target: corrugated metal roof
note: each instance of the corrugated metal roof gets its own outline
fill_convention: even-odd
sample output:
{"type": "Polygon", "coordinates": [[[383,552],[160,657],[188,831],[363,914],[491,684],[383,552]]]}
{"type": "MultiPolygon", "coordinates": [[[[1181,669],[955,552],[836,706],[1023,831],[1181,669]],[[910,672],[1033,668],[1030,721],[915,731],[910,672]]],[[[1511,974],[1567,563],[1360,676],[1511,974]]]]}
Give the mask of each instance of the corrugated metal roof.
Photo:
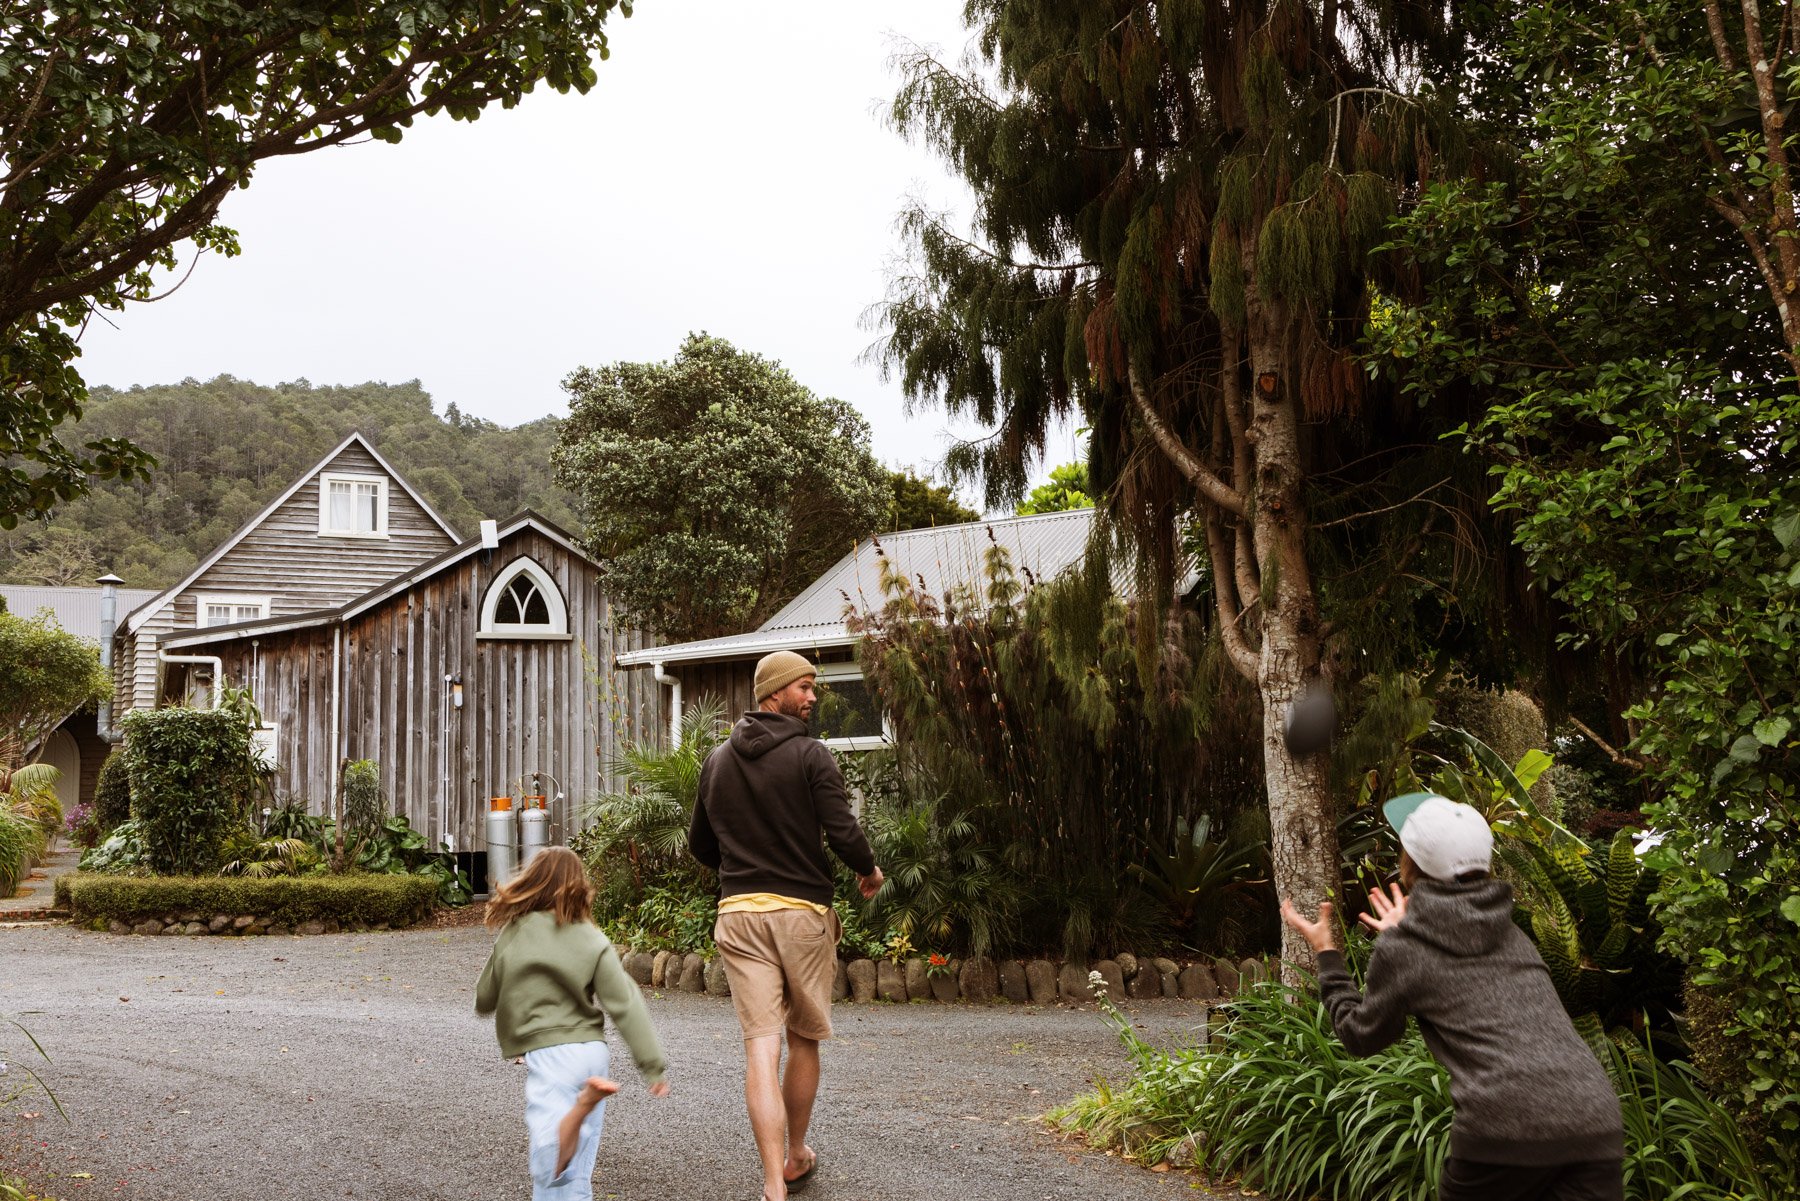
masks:
{"type": "MultiPolygon", "coordinates": [[[[4,597],[8,611],[16,616],[30,618],[45,610],[49,611],[64,631],[97,642],[100,636],[101,612],[101,589],[97,587],[62,586],[0,585],[0,597],[4,597]]],[[[120,588],[117,594],[116,618],[120,621],[135,608],[158,594],[157,590],[120,588]]]]}
{"type": "Polygon", "coordinates": [[[1048,514],[1004,518],[886,534],[864,541],[757,630],[741,635],[649,648],[617,657],[621,666],[741,658],[774,650],[846,645],[853,641],[843,622],[847,603],[859,610],[878,610],[885,601],[880,585],[880,565],[884,556],[928,595],[940,597],[958,587],[981,585],[985,553],[996,543],[1008,549],[1014,570],[1040,580],[1049,580],[1082,560],[1094,519],[1094,509],[1082,509],[1048,514]]]}

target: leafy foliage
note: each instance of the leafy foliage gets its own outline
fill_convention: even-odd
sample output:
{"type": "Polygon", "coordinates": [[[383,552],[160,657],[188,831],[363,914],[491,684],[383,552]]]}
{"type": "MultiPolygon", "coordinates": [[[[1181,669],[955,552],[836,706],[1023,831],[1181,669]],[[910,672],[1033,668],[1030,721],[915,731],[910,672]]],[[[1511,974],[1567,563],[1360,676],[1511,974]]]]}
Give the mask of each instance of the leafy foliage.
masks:
{"type": "Polygon", "coordinates": [[[993,824],[968,808],[968,801],[934,786],[927,768],[915,767],[902,783],[889,752],[874,751],[861,764],[866,818],[871,845],[887,879],[868,910],[872,923],[906,937],[915,945],[984,955],[1016,941],[1025,888],[1016,862],[1009,861],[1008,848],[994,846],[984,840],[984,828],[993,824]]]}
{"type": "Polygon", "coordinates": [[[1649,862],[1662,876],[1652,903],[1666,951],[1687,963],[1697,983],[1734,1000],[1733,1030],[1746,1046],[1741,1090],[1723,1097],[1763,1133],[1771,1171],[1795,1180],[1794,1138],[1800,1130],[1800,856],[1791,833],[1800,814],[1800,654],[1800,400],[1792,381],[1796,348],[1794,197],[1786,163],[1794,138],[1781,108],[1796,65],[1790,55],[1747,46],[1768,19],[1751,9],[1713,34],[1702,6],[1625,0],[1612,5],[1519,4],[1504,58],[1511,67],[1490,83],[1492,129],[1518,165],[1502,179],[1431,185],[1395,233],[1425,288],[1372,329],[1377,361],[1398,368],[1421,398],[1471,389],[1490,406],[1466,431],[1466,445],[1487,462],[1515,540],[1566,619],[1564,644],[1586,656],[1629,743],[1617,755],[1636,766],[1653,793],[1641,811],[1659,839],[1649,862]],[[1759,94],[1749,68],[1764,60],[1773,92],[1759,94]]]}
{"type": "Polygon", "coordinates": [[[565,382],[571,409],[553,457],[558,482],[578,495],[589,550],[601,564],[616,602],[641,625],[676,640],[718,636],[756,627],[880,524],[889,509],[890,478],[870,454],[868,425],[850,404],[816,396],[774,362],[703,334],[689,336],[672,361],[578,369],[565,382]]]}
{"type": "Polygon", "coordinates": [[[729,734],[722,702],[708,698],[686,709],[676,745],[665,748],[655,736],[627,741],[609,771],[625,779],[625,790],[595,798],[583,812],[590,824],[581,837],[580,851],[596,884],[596,921],[610,928],[639,930],[630,945],[647,945],[657,941],[686,943],[703,905],[716,899],[716,882],[687,852],[687,834],[698,797],[700,771],[707,757],[729,734]]]}
{"type": "Polygon", "coordinates": [[[110,831],[131,818],[130,779],[126,756],[116,750],[104,761],[98,774],[94,795],[95,821],[103,831],[110,831]]]}
{"type": "Polygon", "coordinates": [[[253,768],[252,720],[231,707],[207,711],[174,707],[130,712],[121,721],[126,737],[131,791],[152,871],[167,875],[190,875],[217,868],[228,834],[246,822],[250,801],[263,782],[253,768]]]}
{"type": "Polygon", "coordinates": [[[353,873],[342,875],[277,876],[268,878],[205,876],[139,876],[75,874],[57,878],[57,899],[80,922],[119,920],[126,922],[190,911],[210,914],[255,915],[290,926],[309,921],[334,921],[346,926],[407,926],[423,918],[435,904],[440,882],[426,875],[353,873]]]}
{"type": "MultiPolygon", "coordinates": [[[[1144,1043],[1123,1014],[1103,1000],[1102,1011],[1132,1057],[1136,1074],[1122,1089],[1105,1086],[1050,1113],[1050,1120],[1103,1146],[1121,1145],[1129,1155],[1160,1163],[1179,1145],[1192,1145],[1196,1164],[1213,1176],[1236,1176],[1241,1186],[1281,1196],[1375,1197],[1430,1201],[1448,1153],[1452,1111],[1448,1075],[1431,1057],[1416,1029],[1389,1049],[1363,1060],[1351,1057],[1333,1035],[1329,1016],[1317,999],[1265,981],[1215,1013],[1225,1018],[1202,1045],[1165,1051],[1144,1043]]],[[[1703,1201],[1773,1201],[1779,1194],[1762,1173],[1730,1114],[1709,1097],[1695,1073],[1685,1063],[1657,1061],[1627,1035],[1598,1048],[1620,1097],[1626,1128],[1625,1195],[1633,1201],[1680,1197],[1703,1201]]]]}
{"type": "MultiPolygon", "coordinates": [[[[1091,429],[1090,482],[1117,537],[1135,553],[1144,659],[1166,646],[1153,632],[1198,560],[1197,592],[1221,656],[1261,700],[1263,724],[1276,729],[1295,695],[1322,675],[1411,666],[1454,637],[1507,669],[1513,641],[1494,639],[1501,575],[1482,571],[1505,543],[1488,535],[1479,475],[1437,439],[1456,423],[1446,409],[1409,403],[1362,370],[1354,355],[1375,284],[1399,288],[1389,260],[1372,255],[1396,206],[1420,181],[1463,172],[1471,157],[1453,110],[1489,37],[1492,10],[1427,3],[1265,3],[1234,0],[977,0],[965,9],[973,44],[960,68],[921,50],[902,56],[903,83],[890,109],[894,125],[939,155],[973,194],[970,230],[918,205],[901,218],[911,260],[890,286],[882,359],[915,401],[939,404],[994,434],[955,448],[946,464],[955,479],[978,480],[990,505],[1018,503],[1055,424],[1077,417],[1091,429]]],[[[1273,875],[1282,893],[1313,905],[1334,890],[1336,805],[1320,760],[1262,740],[1273,875]]],[[[1304,940],[1284,934],[1288,962],[1310,962],[1304,940]]]]}
{"type": "Polygon", "coordinates": [[[178,249],[190,240],[199,252],[238,253],[237,235],[216,220],[223,198],[251,182],[257,163],[369,138],[396,143],[417,116],[441,113],[472,121],[491,103],[511,107],[539,83],[585,92],[597,79],[590,57],[606,54],[605,19],[630,5],[610,0],[533,0],[499,5],[478,1],[159,4],[59,0],[8,7],[8,36],[0,46],[0,157],[9,167],[0,189],[0,450],[0,527],[42,514],[84,492],[88,476],[138,478],[150,457],[118,439],[101,437],[76,447],[57,439],[58,426],[81,418],[87,393],[75,365],[79,332],[95,312],[154,298],[158,273],[176,269],[178,249]]]}
{"type": "MultiPolygon", "coordinates": [[[[1203,813],[1190,827],[1186,819],[1177,819],[1173,852],[1152,854],[1146,863],[1134,863],[1126,866],[1163,908],[1176,935],[1199,950],[1224,951],[1245,944],[1252,933],[1247,920],[1268,908],[1264,897],[1247,895],[1251,889],[1267,884],[1267,841],[1243,829],[1244,823],[1214,839],[1211,816],[1203,813]]],[[[1239,816],[1253,819],[1256,815],[1248,813],[1239,816]]]]}
{"type": "Polygon", "coordinates": [[[883,861],[895,883],[880,899],[888,919],[964,950],[963,939],[1010,949],[1060,947],[1071,959],[1117,947],[1140,947],[1156,935],[1157,905],[1126,869],[1173,844],[1179,824],[1200,810],[1231,816],[1254,795],[1255,734],[1241,707],[1242,690],[1219,672],[1196,625],[1178,620],[1152,631],[1169,645],[1146,681],[1137,655],[1144,614],[1113,595],[1104,567],[1027,585],[998,545],[988,552],[981,588],[940,598],[920,594],[883,560],[883,608],[853,617],[865,677],[896,732],[890,781],[879,782],[870,812],[872,829],[908,864],[904,873],[883,861]]]}
{"type": "Polygon", "coordinates": [[[53,621],[0,612],[0,772],[21,765],[28,749],[37,745],[68,716],[111,695],[111,684],[100,667],[93,644],[62,631],[53,621]]]}
{"type": "Polygon", "coordinates": [[[971,522],[980,519],[980,514],[957,501],[951,489],[915,474],[910,468],[888,472],[892,493],[891,506],[879,532],[893,532],[971,522]]]}
{"type": "Polygon", "coordinates": [[[79,870],[83,872],[113,874],[146,871],[148,863],[148,853],[145,847],[142,826],[137,820],[127,820],[114,827],[99,844],[84,853],[79,862],[79,870]]]}
{"type": "Polygon", "coordinates": [[[1091,508],[1095,502],[1091,494],[1087,466],[1083,463],[1071,463],[1054,468],[1047,483],[1038,486],[1016,507],[1017,514],[1028,515],[1091,508]]]}
{"type": "Polygon", "coordinates": [[[96,387],[84,413],[83,430],[129,441],[155,455],[159,466],[148,478],[97,480],[86,495],[59,505],[50,519],[0,533],[0,576],[12,582],[83,585],[110,569],[135,588],[171,586],[351,432],[360,430],[453,528],[472,535],[480,518],[502,518],[527,507],[564,526],[574,525],[572,499],[552,482],[549,459],[560,422],[548,416],[509,429],[460,413],[453,404],[439,415],[418,382],[316,387],[303,380],[265,387],[221,375],[215,379],[119,390],[96,387]]]}

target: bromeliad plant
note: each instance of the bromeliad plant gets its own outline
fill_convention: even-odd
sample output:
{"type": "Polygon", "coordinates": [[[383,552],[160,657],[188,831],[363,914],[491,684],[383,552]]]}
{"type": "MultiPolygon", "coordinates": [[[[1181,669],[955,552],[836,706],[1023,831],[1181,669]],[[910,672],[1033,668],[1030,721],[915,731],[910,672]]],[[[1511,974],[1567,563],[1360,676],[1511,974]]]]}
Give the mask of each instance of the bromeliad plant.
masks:
{"type": "Polygon", "coordinates": [[[1152,855],[1148,865],[1133,863],[1127,869],[1163,907],[1176,936],[1198,949],[1219,950],[1238,945],[1247,933],[1245,906],[1254,911],[1260,907],[1245,893],[1267,882],[1267,843],[1238,830],[1214,840],[1212,817],[1203,813],[1190,829],[1185,819],[1177,820],[1175,849],[1171,853],[1152,855]]]}

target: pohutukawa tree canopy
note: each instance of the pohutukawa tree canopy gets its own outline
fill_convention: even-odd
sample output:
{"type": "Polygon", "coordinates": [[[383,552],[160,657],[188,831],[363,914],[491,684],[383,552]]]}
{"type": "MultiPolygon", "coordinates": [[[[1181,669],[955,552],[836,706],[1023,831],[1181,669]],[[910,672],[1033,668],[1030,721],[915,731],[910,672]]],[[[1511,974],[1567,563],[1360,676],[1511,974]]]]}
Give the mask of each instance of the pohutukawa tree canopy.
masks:
{"type": "MultiPolygon", "coordinates": [[[[1300,688],[1330,670],[1334,631],[1394,624],[1383,651],[1399,653],[1421,605],[1447,615],[1467,598],[1440,584],[1459,569],[1452,542],[1479,550],[1456,469],[1434,445],[1443,416],[1373,389],[1352,351],[1369,313],[1372,257],[1399,197],[1459,163],[1458,140],[1442,132],[1471,38],[1448,4],[1394,0],[969,0],[964,12],[976,35],[971,65],[957,70],[922,52],[902,57],[905,82],[891,109],[896,126],[937,150],[975,193],[974,233],[966,237],[923,208],[902,219],[916,267],[890,294],[885,359],[915,399],[936,401],[997,431],[988,441],[959,448],[949,465],[985,482],[990,505],[1017,502],[1055,421],[1078,414],[1091,429],[1091,479],[1166,604],[1189,544],[1202,559],[1217,636],[1232,667],[1260,689],[1276,886],[1309,911],[1338,888],[1338,848],[1324,753],[1295,758],[1281,743],[1282,714],[1300,688]]],[[[1289,930],[1283,950],[1291,964],[1310,964],[1311,953],[1289,930]]]]}
{"type": "Polygon", "coordinates": [[[176,269],[183,247],[237,254],[236,234],[216,221],[221,203],[232,189],[249,185],[257,163],[368,138],[394,142],[419,115],[439,113],[472,121],[492,102],[511,107],[538,83],[585,92],[596,80],[592,59],[607,54],[604,20],[616,9],[629,16],[630,0],[383,0],[235,3],[225,0],[61,0],[6,5],[0,32],[0,525],[8,528],[84,491],[88,477],[132,477],[152,465],[147,456],[122,440],[101,438],[76,448],[56,439],[57,427],[80,418],[86,393],[75,363],[79,333],[95,312],[154,297],[158,273],[176,269]]]}
{"type": "Polygon", "coordinates": [[[672,361],[578,369],[565,382],[571,404],[553,460],[558,483],[576,493],[590,552],[601,562],[609,593],[633,621],[674,641],[738,633],[758,626],[864,537],[882,527],[894,501],[889,473],[872,458],[868,424],[847,402],[815,395],[774,362],[702,334],[690,336],[672,361]]]}

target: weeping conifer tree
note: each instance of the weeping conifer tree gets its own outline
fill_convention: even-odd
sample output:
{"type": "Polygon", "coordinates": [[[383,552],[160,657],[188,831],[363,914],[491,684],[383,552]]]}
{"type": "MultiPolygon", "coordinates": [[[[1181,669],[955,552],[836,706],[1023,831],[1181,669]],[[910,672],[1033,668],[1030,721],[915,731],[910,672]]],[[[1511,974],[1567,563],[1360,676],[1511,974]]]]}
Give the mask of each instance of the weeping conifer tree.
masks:
{"type": "MultiPolygon", "coordinates": [[[[917,207],[901,221],[915,267],[892,285],[882,355],[915,402],[939,403],[996,431],[953,452],[950,467],[985,484],[991,505],[1017,499],[1055,421],[1078,415],[1092,430],[1089,470],[1116,534],[1138,557],[1141,595],[1167,605],[1189,546],[1201,561],[1214,633],[1230,666],[1258,688],[1276,887],[1309,912],[1338,888],[1338,849],[1325,754],[1291,756],[1280,737],[1287,707],[1312,680],[1364,668],[1368,644],[1403,658],[1405,636],[1378,627],[1417,621],[1419,593],[1437,590],[1436,610],[1465,609],[1475,589],[1442,587],[1446,576],[1473,583],[1483,541],[1468,516],[1481,510],[1478,468],[1450,464],[1435,436],[1459,415],[1404,403],[1372,385],[1354,354],[1376,284],[1404,291],[1406,279],[1376,279],[1372,254],[1398,201],[1434,174],[1459,168],[1463,150],[1445,132],[1472,39],[1447,4],[1396,0],[969,0],[964,15],[976,38],[961,69],[924,52],[901,56],[904,83],[891,108],[896,127],[934,148],[973,189],[974,236],[959,236],[942,216],[917,207]],[[1335,640],[1348,624],[1373,633],[1335,640]]],[[[1310,950],[1288,931],[1283,956],[1294,966],[1311,967],[1310,950]]],[[[1142,670],[1152,671],[1157,647],[1144,645],[1142,670]]]]}

